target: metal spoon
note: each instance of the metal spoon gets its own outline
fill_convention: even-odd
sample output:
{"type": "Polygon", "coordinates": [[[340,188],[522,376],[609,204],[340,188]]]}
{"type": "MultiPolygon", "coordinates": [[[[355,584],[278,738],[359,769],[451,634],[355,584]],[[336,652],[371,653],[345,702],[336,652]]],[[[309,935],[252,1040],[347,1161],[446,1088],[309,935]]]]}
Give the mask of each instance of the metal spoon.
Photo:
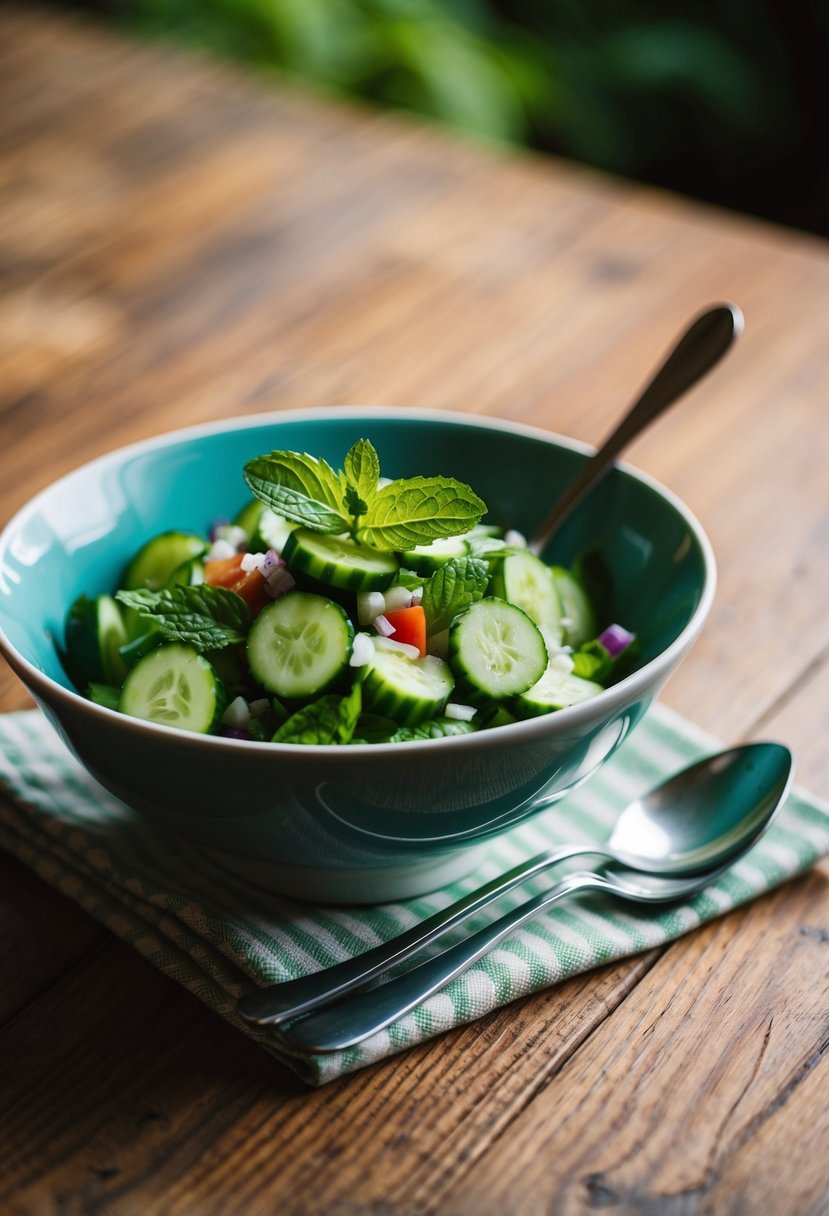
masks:
{"type": "Polygon", "coordinates": [[[604,475],[620,452],[653,421],[715,366],[743,330],[744,322],[741,310],[732,303],[711,307],[695,319],[660,366],[623,419],[598,451],[586,462],[581,471],[565,489],[553,508],[537,529],[528,548],[537,555],[543,551],[555,532],[576,506],[604,475]]]}
{"type": "Polygon", "coordinates": [[[776,743],[756,743],[736,747],[698,762],[627,806],[621,814],[606,845],[575,845],[545,852],[535,856],[388,942],[319,972],[252,992],[238,1000],[237,1011],[246,1021],[259,1025],[276,1025],[333,1002],[389,970],[530,877],[562,861],[586,854],[610,859],[626,869],[666,876],[703,875],[706,883],[712,873],[746,851],[765,830],[786,793],[791,776],[792,758],[788,749],[776,743]]]}

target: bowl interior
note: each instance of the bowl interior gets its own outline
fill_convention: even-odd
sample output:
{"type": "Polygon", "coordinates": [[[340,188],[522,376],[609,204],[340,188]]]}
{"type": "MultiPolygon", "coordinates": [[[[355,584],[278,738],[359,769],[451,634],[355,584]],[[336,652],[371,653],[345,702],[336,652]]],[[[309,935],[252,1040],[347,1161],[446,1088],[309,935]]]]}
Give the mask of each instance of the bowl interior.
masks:
{"type": "MultiPolygon", "coordinates": [[[[364,435],[377,446],[383,475],[445,474],[467,482],[487,501],[488,520],[531,533],[585,457],[580,450],[547,437],[455,417],[420,416],[404,411],[342,411],[268,417],[253,424],[230,422],[196,432],[183,432],[115,453],[74,472],[45,490],[15,517],[0,539],[0,619],[8,640],[28,662],[65,687],[71,688],[55,649],[69,604],[79,593],[98,594],[118,586],[126,561],[145,539],[167,528],[204,531],[217,516],[234,514],[249,498],[240,470],[247,459],[275,448],[305,450],[339,467],[351,442],[364,435]]],[[[639,666],[655,657],[680,635],[701,600],[706,582],[706,554],[693,524],[678,505],[656,487],[627,471],[614,470],[579,508],[551,544],[546,559],[566,565],[587,552],[599,553],[607,575],[607,615],[638,633],[640,641],[639,666]]]]}

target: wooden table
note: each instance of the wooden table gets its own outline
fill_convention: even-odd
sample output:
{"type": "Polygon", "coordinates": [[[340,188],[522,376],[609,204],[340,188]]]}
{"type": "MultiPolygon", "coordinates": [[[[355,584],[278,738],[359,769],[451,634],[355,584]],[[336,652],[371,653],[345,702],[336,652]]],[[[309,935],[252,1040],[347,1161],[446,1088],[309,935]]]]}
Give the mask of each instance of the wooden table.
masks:
{"type": "MultiPolygon", "coordinates": [[[[825,794],[829,784],[827,665],[827,402],[829,255],[820,242],[548,160],[485,150],[415,123],[244,79],[223,68],[27,8],[5,9],[0,22],[0,274],[1,519],[77,463],[129,441],[192,422],[283,407],[336,402],[398,402],[504,416],[594,441],[603,436],[651,365],[691,313],[717,298],[735,299],[747,314],[747,335],[726,365],[633,448],[630,460],[672,486],[702,519],[719,559],[721,582],[712,618],[664,699],[726,740],[777,736],[797,750],[800,780],[825,794]]],[[[0,1211],[12,1213],[325,1213],[329,1216],[425,1213],[820,1214],[829,1212],[829,906],[826,867],[672,945],[572,981],[314,1093],[11,859],[0,859],[0,1211]]],[[[4,670],[0,708],[27,706],[23,688],[4,670]]]]}

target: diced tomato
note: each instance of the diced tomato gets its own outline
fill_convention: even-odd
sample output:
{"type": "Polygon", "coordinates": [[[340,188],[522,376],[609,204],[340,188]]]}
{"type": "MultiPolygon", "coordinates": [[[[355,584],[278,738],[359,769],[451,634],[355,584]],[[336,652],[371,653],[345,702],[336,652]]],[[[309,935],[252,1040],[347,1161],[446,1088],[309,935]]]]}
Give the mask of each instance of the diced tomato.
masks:
{"type": "Polygon", "coordinates": [[[259,569],[247,572],[241,568],[243,553],[229,558],[205,562],[204,569],[205,582],[212,586],[220,586],[233,591],[244,599],[254,616],[268,603],[265,580],[259,569]]]}
{"type": "Polygon", "coordinates": [[[427,635],[426,628],[426,617],[423,607],[419,605],[414,605],[410,607],[387,612],[383,614],[395,630],[392,640],[417,647],[421,656],[425,656],[427,635]]]}

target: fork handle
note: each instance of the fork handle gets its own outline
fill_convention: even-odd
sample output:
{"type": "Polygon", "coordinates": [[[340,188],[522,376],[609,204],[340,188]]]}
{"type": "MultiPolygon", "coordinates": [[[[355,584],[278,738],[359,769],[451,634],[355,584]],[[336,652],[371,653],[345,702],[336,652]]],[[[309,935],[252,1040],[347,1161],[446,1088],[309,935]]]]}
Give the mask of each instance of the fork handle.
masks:
{"type": "Polygon", "coordinates": [[[467,969],[504,938],[539,911],[577,891],[589,889],[606,889],[608,884],[596,873],[583,872],[568,875],[552,888],[523,903],[491,924],[432,959],[379,987],[357,995],[347,1001],[319,1011],[280,1031],[280,1037],[292,1046],[315,1053],[341,1050],[354,1046],[395,1021],[467,969]]]}
{"type": "Polygon", "coordinates": [[[463,897],[448,907],[393,938],[354,957],[299,979],[285,981],[248,993],[237,1001],[237,1011],[244,1020],[255,1025],[276,1025],[332,1002],[367,983],[437,939],[470,916],[530,877],[558,863],[583,854],[609,856],[602,846],[579,845],[539,854],[463,897]]]}

